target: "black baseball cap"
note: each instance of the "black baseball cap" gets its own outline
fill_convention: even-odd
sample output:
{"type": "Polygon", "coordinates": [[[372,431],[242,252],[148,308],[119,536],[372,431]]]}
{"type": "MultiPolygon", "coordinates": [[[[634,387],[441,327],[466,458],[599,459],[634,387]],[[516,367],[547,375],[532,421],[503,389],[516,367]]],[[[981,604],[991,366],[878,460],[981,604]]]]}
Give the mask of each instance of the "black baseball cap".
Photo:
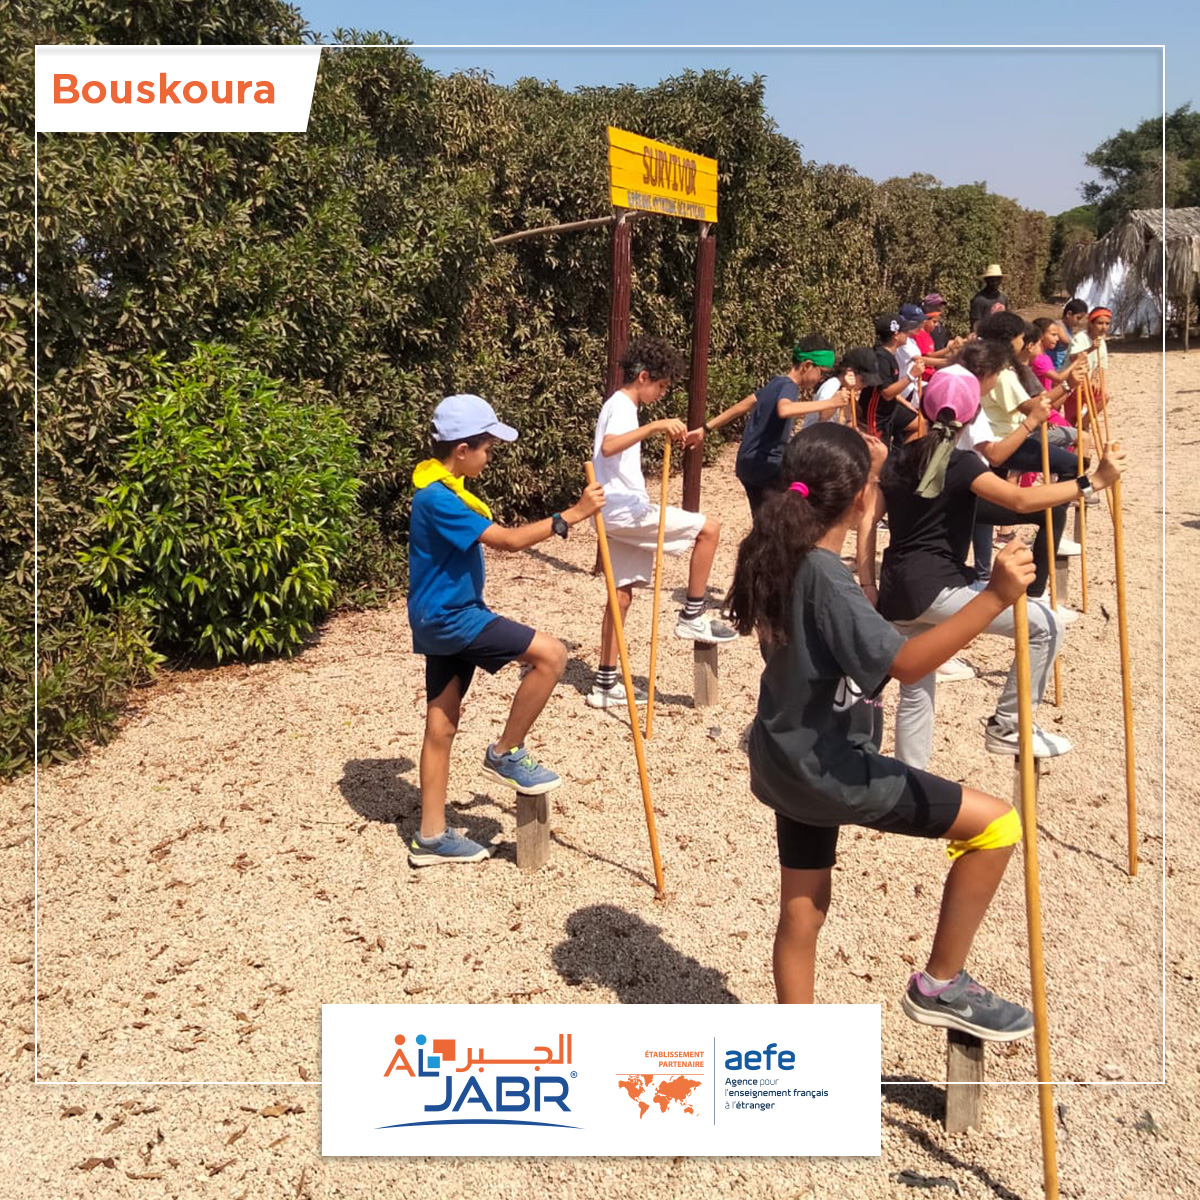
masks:
{"type": "Polygon", "coordinates": [[[862,387],[883,387],[886,381],[879,372],[879,363],[873,348],[862,347],[848,350],[841,361],[840,370],[849,368],[854,370],[862,387]]]}

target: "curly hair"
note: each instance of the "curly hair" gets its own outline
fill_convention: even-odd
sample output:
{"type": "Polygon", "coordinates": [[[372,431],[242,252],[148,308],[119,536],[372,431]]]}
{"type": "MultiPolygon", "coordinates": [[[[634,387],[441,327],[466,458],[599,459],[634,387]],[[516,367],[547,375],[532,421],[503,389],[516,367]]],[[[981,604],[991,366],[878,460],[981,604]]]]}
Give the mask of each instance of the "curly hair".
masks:
{"type": "Polygon", "coordinates": [[[976,331],[980,340],[1009,341],[1025,332],[1026,320],[1014,312],[1005,310],[987,316],[980,321],[976,331]]]}
{"type": "Polygon", "coordinates": [[[629,383],[636,379],[642,370],[646,371],[650,379],[655,381],[663,379],[678,380],[684,373],[685,361],[681,353],[662,338],[646,335],[632,339],[620,360],[623,383],[629,383]]]}
{"type": "Polygon", "coordinates": [[[847,513],[868,478],[871,457],[865,440],[854,428],[832,422],[823,422],[802,430],[785,448],[777,486],[768,492],[751,529],[740,545],[728,602],[731,619],[741,634],[756,632],[764,643],[783,645],[789,640],[792,594],[796,571],[818,540],[847,513]],[[808,495],[790,487],[795,482],[803,482],[808,495]]]}

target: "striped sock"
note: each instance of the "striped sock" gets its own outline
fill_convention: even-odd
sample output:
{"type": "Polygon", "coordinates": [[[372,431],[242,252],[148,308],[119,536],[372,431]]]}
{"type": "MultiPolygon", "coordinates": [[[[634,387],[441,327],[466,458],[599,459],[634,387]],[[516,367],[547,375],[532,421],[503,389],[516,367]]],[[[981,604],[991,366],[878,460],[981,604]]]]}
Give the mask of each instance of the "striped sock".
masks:
{"type": "Polygon", "coordinates": [[[697,618],[702,614],[704,607],[704,596],[699,597],[699,598],[688,596],[685,603],[682,613],[684,618],[689,620],[697,618]]]}
{"type": "Polygon", "coordinates": [[[617,680],[617,667],[615,666],[600,666],[596,673],[595,682],[595,686],[600,689],[606,691],[610,691],[614,687],[617,680]]]}

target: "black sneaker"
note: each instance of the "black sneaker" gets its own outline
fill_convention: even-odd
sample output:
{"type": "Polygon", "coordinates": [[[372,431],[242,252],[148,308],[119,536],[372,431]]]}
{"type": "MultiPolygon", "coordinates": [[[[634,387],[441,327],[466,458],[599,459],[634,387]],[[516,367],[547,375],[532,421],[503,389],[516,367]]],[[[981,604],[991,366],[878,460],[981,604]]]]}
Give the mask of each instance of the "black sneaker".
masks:
{"type": "Polygon", "coordinates": [[[931,1026],[956,1029],[984,1040],[1006,1042],[1028,1036],[1033,1030],[1032,1012],[1022,1006],[1002,999],[977,983],[964,969],[946,987],[934,996],[926,995],[919,986],[920,972],[912,975],[901,1002],[904,1013],[918,1023],[931,1026]]]}

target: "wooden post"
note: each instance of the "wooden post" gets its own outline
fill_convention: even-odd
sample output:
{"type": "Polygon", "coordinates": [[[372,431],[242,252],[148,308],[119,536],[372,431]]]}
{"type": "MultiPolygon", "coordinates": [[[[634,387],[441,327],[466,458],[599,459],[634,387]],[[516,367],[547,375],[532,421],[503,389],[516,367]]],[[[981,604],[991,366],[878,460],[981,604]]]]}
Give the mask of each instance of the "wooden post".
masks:
{"type": "MultiPolygon", "coordinates": [[[[1063,556],[1055,556],[1053,575],[1055,582],[1057,596],[1063,598],[1065,602],[1070,594],[1070,568],[1071,558],[1063,556]]],[[[1078,521],[1076,527],[1078,531],[1078,521]]]]}
{"type": "MultiPolygon", "coordinates": [[[[1080,609],[1085,615],[1088,611],[1088,588],[1086,510],[1086,500],[1081,493],[1077,502],[1075,539],[1080,545],[1081,598],[1080,609]]],[[[1077,478],[1085,475],[1084,456],[1081,451],[1081,441],[1087,416],[1086,395],[1082,384],[1076,389],[1077,405],[1077,441],[1076,445],[1077,467],[1077,478]]],[[[1098,453],[1099,440],[1095,433],[1094,422],[1090,435],[1093,455],[1098,453]]]]}
{"type": "Polygon", "coordinates": [[[713,642],[705,642],[695,641],[693,645],[694,669],[694,706],[698,708],[714,705],[718,702],[719,680],[718,653],[720,644],[713,642]]]}
{"type": "MultiPolygon", "coordinates": [[[[618,596],[604,525],[602,513],[596,512],[594,518],[609,604],[618,650],[623,684],[626,691],[627,703],[654,869],[657,896],[662,897],[664,893],[663,871],[657,838],[655,819],[643,743],[618,596]]],[[[585,466],[588,485],[595,483],[595,471],[590,459],[585,466]]]]}
{"type": "Polygon", "coordinates": [[[631,277],[631,224],[627,210],[618,210],[612,234],[612,260],[608,359],[605,397],[612,395],[623,383],[620,360],[628,345],[631,277]]]}
{"type": "Polygon", "coordinates": [[[952,1029],[947,1029],[947,1083],[945,1117],[945,1128],[948,1133],[960,1132],[970,1128],[982,1128],[984,1081],[984,1046],[982,1040],[974,1035],[952,1029]]]}
{"type": "MultiPolygon", "coordinates": [[[[1048,508],[1043,512],[1047,538],[1046,546],[1048,577],[1048,591],[1051,610],[1057,611],[1058,601],[1057,566],[1053,530],[1053,510],[1048,508]]],[[[1043,422],[1039,425],[1040,433],[1043,484],[1049,486],[1051,482],[1047,425],[1043,422]]],[[[1053,671],[1054,705],[1061,708],[1062,694],[1060,663],[1060,654],[1054,657],[1053,671]]]]}
{"type": "Polygon", "coordinates": [[[646,713],[645,736],[648,741],[652,738],[655,696],[658,639],[662,581],[661,577],[665,531],[665,517],[667,505],[670,469],[671,445],[670,440],[664,440],[659,506],[660,510],[653,581],[654,593],[653,597],[649,673],[649,683],[646,713]]]}
{"type": "Polygon", "coordinates": [[[549,823],[549,793],[535,795],[517,792],[517,865],[522,870],[531,872],[538,869],[548,860],[550,848],[549,823]]]}
{"type": "Polygon", "coordinates": [[[1044,1191],[1046,1200],[1058,1200],[1056,1138],[1049,1042],[1037,851],[1037,775],[1039,764],[1033,753],[1033,727],[1027,598],[1022,594],[1014,605],[1018,700],[1020,809],[1023,832],[1025,896],[1033,1006],[1034,1032],[1043,1163],[1044,1191]]]}
{"type": "MultiPolygon", "coordinates": [[[[687,425],[690,430],[704,424],[706,412],[708,364],[715,265],[715,237],[711,234],[709,222],[702,222],[697,243],[693,326],[687,425]]],[[[684,454],[683,491],[683,508],[690,512],[700,512],[700,492],[703,451],[701,446],[695,446],[684,454]]]]}
{"type": "MultiPolygon", "coordinates": [[[[1125,745],[1125,770],[1127,799],[1129,875],[1136,876],[1138,863],[1134,728],[1124,560],[1122,502],[1122,480],[1118,477],[1111,487],[1114,530],[1114,553],[1116,573],[1118,622],[1125,745]]],[[[1114,448],[1119,450],[1119,443],[1114,443],[1114,448]]]]}

